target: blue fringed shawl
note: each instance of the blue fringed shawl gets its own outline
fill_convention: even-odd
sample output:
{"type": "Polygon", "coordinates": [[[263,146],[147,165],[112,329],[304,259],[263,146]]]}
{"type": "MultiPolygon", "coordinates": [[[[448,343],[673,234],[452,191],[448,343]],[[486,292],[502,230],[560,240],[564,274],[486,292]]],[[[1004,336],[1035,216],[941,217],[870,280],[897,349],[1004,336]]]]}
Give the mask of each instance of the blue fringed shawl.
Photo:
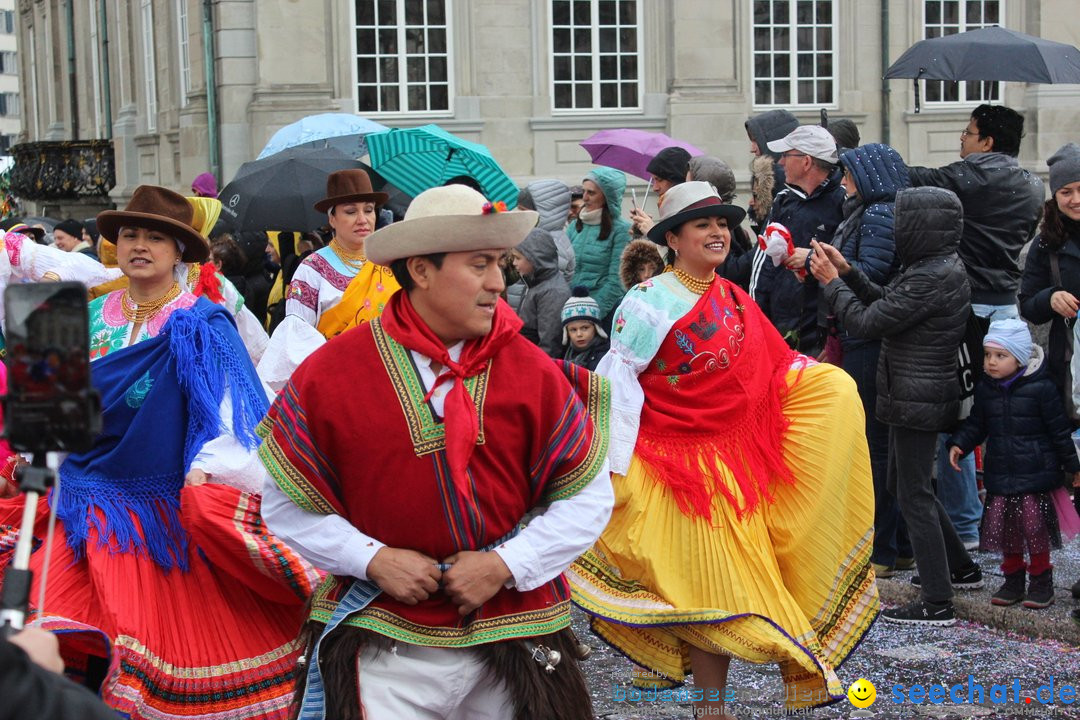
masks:
{"type": "Polygon", "coordinates": [[[100,542],[114,552],[146,552],[162,568],[187,567],[187,534],[180,524],[180,491],[190,465],[205,443],[227,431],[219,411],[227,387],[232,404],[233,433],[250,450],[259,443],[253,431],[269,406],[231,317],[219,306],[201,298],[188,309],[173,312],[158,336],[113,352],[92,363],[92,381],[102,396],[103,429],[89,453],[70,454],[60,469],[61,489],[57,515],[64,523],[68,544],[81,557],[92,525],[100,542]]]}

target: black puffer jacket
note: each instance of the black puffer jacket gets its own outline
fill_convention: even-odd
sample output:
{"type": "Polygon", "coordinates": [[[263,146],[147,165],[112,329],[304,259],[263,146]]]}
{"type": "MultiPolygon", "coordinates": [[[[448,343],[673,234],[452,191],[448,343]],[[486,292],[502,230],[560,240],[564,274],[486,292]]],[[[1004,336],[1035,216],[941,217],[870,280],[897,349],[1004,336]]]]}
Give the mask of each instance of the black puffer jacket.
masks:
{"type": "Polygon", "coordinates": [[[959,200],[952,192],[936,188],[903,189],[896,195],[894,237],[902,269],[885,288],[873,283],[855,266],[844,279],[833,280],[824,289],[825,298],[843,326],[855,336],[884,339],[877,372],[877,417],[885,423],[913,429],[938,431],[950,429],[955,423],[959,412],[958,352],[970,307],[970,287],[965,269],[956,252],[962,231],[963,213],[959,200]]]}
{"type": "Polygon", "coordinates": [[[1053,294],[1060,290],[1064,290],[1080,298],[1080,223],[1066,220],[1067,240],[1057,252],[1060,275],[1060,284],[1054,282],[1051,266],[1051,253],[1044,238],[1036,238],[1028,253],[1019,291],[1020,314],[1027,320],[1036,325],[1050,322],[1048,372],[1060,389],[1063,397],[1072,392],[1072,387],[1066,387],[1066,349],[1073,341],[1072,323],[1051,309],[1050,301],[1053,294]]]}
{"type": "Polygon", "coordinates": [[[908,168],[912,186],[936,186],[955,192],[963,204],[965,220],[959,254],[964,263],[972,284],[972,303],[1006,305],[1015,303],[1021,275],[1019,257],[1022,248],[1034,235],[1045,193],[1042,181],[1034,174],[1020,167],[1016,158],[1002,153],[971,153],[962,160],[938,169],[915,167],[908,168]]]}
{"type": "Polygon", "coordinates": [[[1007,495],[1048,492],[1062,485],[1062,469],[1071,473],[1080,472],[1080,460],[1070,436],[1071,430],[1061,398],[1047,371],[1040,348],[1036,346],[1025,373],[1010,383],[984,378],[976,389],[974,406],[970,415],[949,440],[949,445],[956,445],[966,454],[987,440],[987,450],[984,460],[984,483],[988,492],[997,495],[1007,495]]]}

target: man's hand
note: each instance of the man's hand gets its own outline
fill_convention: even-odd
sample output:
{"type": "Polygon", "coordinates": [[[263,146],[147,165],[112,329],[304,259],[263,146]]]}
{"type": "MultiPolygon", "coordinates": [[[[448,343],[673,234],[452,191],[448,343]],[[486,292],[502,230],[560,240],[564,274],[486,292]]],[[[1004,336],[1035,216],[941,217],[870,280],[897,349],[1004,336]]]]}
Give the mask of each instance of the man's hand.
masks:
{"type": "Polygon", "coordinates": [[[800,270],[805,269],[806,261],[807,257],[810,253],[810,248],[795,248],[793,252],[784,263],[787,268],[791,270],[800,270]]]}
{"type": "Polygon", "coordinates": [[[961,469],[959,465],[959,460],[963,454],[961,450],[958,446],[952,446],[949,450],[949,462],[952,468],[957,472],[961,472],[961,469]]]}
{"type": "Polygon", "coordinates": [[[64,669],[64,664],[59,652],[58,640],[54,634],[37,628],[27,628],[10,637],[10,641],[24,650],[34,663],[50,671],[57,673],[62,673],[64,669]]]}
{"type": "Polygon", "coordinates": [[[458,608],[460,615],[464,616],[474,611],[498,592],[513,575],[497,552],[490,551],[482,552],[464,551],[447,558],[442,562],[453,565],[444,575],[444,591],[458,608]]]}
{"type": "Polygon", "coordinates": [[[442,577],[434,559],[416,551],[405,549],[385,547],[379,549],[369,563],[367,569],[368,578],[377,584],[382,590],[398,601],[410,605],[415,605],[426,599],[439,588],[439,582],[442,577]]]}
{"type": "Polygon", "coordinates": [[[635,207],[629,213],[632,224],[639,230],[642,235],[647,235],[648,231],[652,228],[655,223],[651,216],[646,213],[641,209],[635,207]]]}
{"type": "Polygon", "coordinates": [[[1069,319],[1075,318],[1080,307],[1080,302],[1075,296],[1068,292],[1063,290],[1055,291],[1051,296],[1050,305],[1052,310],[1063,317],[1069,319]]]}

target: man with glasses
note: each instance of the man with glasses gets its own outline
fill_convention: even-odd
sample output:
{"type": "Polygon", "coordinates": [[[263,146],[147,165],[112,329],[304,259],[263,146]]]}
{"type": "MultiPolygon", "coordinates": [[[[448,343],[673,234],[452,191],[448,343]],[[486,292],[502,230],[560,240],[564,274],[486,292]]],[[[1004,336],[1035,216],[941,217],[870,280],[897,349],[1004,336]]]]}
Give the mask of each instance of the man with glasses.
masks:
{"type": "Polygon", "coordinates": [[[835,139],[826,129],[814,124],[797,127],[783,138],[767,143],[768,149],[777,155],[786,177],[786,187],[776,195],[766,223],[780,223],[790,232],[796,252],[788,259],[788,267],[774,266],[760,248],[755,251],[750,282],[750,294],[792,347],[808,355],[817,356],[824,346],[825,334],[818,326],[817,305],[819,290],[816,282],[805,282],[794,270],[806,267],[811,240],[829,244],[842,218],[842,207],[845,195],[842,185],[835,139]]]}
{"type": "MultiPolygon", "coordinates": [[[[1044,197],[1043,183],[1036,175],[1021,167],[1017,158],[1023,133],[1024,117],[1010,107],[982,104],[973,111],[966,126],[960,133],[960,160],[940,168],[910,167],[911,185],[941,187],[955,192],[963,205],[963,230],[958,252],[963,261],[970,280],[972,310],[980,328],[967,333],[976,343],[962,350],[962,359],[970,363],[976,375],[981,374],[982,339],[991,321],[1018,317],[1017,296],[1021,276],[1020,251],[1035,233],[1044,197]]],[[[978,546],[982,505],[978,495],[973,454],[964,459],[959,474],[949,466],[943,445],[939,445],[937,473],[939,496],[966,547],[973,549],[978,546]]]]}

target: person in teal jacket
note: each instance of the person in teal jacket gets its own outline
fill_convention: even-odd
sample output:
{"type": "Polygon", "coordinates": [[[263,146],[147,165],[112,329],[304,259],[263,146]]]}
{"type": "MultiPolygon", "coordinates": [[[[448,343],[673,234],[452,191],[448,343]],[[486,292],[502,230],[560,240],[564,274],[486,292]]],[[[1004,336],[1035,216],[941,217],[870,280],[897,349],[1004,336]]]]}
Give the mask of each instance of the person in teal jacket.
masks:
{"type": "Polygon", "coordinates": [[[610,328],[610,316],[625,292],[620,280],[620,261],[623,250],[630,240],[630,222],[622,216],[622,198],[627,183],[624,172],[604,167],[597,167],[583,179],[585,204],[578,217],[567,229],[575,255],[576,266],[571,286],[584,286],[599,305],[605,328],[610,328]]]}

